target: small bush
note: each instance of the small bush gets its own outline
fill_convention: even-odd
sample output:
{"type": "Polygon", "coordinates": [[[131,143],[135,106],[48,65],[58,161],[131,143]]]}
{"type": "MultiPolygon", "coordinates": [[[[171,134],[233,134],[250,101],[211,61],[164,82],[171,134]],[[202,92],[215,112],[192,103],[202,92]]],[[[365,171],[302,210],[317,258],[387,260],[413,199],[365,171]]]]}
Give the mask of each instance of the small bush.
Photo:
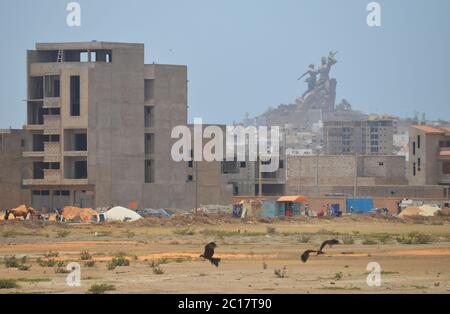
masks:
{"type": "Polygon", "coordinates": [[[109,270],[114,270],[116,267],[129,266],[130,264],[129,260],[126,257],[122,256],[115,256],[109,263],[108,261],[107,268],[109,270]]]}
{"type": "Polygon", "coordinates": [[[71,270],[68,270],[64,268],[60,267],[59,267],[55,269],[55,273],[58,274],[67,274],[71,272],[71,270]]]}
{"type": "Polygon", "coordinates": [[[21,264],[20,266],[19,264],[18,270],[23,271],[28,271],[31,267],[31,266],[23,264],[21,264]]]}
{"type": "Polygon", "coordinates": [[[16,280],[10,279],[0,279],[0,289],[8,289],[19,288],[19,287],[16,282],[16,280]]]}
{"type": "Polygon", "coordinates": [[[87,293],[90,294],[103,294],[108,291],[115,291],[116,289],[114,285],[104,284],[94,284],[88,289],[87,293]]]}
{"type": "Polygon", "coordinates": [[[59,253],[57,252],[50,251],[46,253],[45,252],[44,257],[49,258],[55,258],[59,256],[59,253]]]}
{"type": "Polygon", "coordinates": [[[70,235],[70,231],[64,230],[60,230],[58,231],[57,232],[57,238],[64,238],[70,235]]]}
{"type": "Polygon", "coordinates": [[[5,257],[4,256],[3,262],[6,268],[18,268],[20,265],[19,259],[16,258],[14,254],[13,256],[5,257]]]}
{"type": "Polygon", "coordinates": [[[303,234],[299,237],[298,241],[301,243],[309,243],[311,239],[311,237],[303,234]]]}
{"type": "Polygon", "coordinates": [[[80,256],[81,260],[91,260],[92,258],[92,256],[88,253],[90,252],[84,251],[82,252],[81,252],[80,256]]]}
{"type": "Polygon", "coordinates": [[[406,235],[397,237],[396,241],[402,244],[427,244],[433,241],[433,239],[431,235],[425,234],[418,232],[412,232],[406,235]]]}
{"type": "Polygon", "coordinates": [[[158,266],[154,267],[153,268],[153,273],[157,275],[161,275],[165,273],[165,271],[161,268],[158,266]]]}
{"type": "Polygon", "coordinates": [[[36,261],[39,266],[44,267],[53,267],[57,265],[57,262],[53,259],[44,260],[40,258],[39,257],[36,261]]]}
{"type": "Polygon", "coordinates": [[[354,244],[354,239],[351,235],[347,235],[342,237],[342,242],[347,245],[350,245],[354,244]]]}
{"type": "Polygon", "coordinates": [[[334,280],[337,281],[341,280],[343,277],[343,273],[341,272],[337,272],[336,274],[335,272],[334,280]]]}
{"type": "Polygon", "coordinates": [[[362,243],[364,245],[375,245],[378,243],[374,240],[369,238],[365,238],[362,243]]]}
{"type": "Polygon", "coordinates": [[[90,261],[86,261],[84,264],[85,267],[93,267],[95,266],[95,262],[92,260],[88,260],[90,261]]]}
{"type": "Polygon", "coordinates": [[[287,277],[286,272],[287,274],[286,267],[285,265],[283,268],[284,269],[276,269],[275,268],[274,273],[277,278],[285,278],[287,277]]]}
{"type": "Polygon", "coordinates": [[[267,234],[274,234],[276,233],[276,229],[275,227],[267,226],[266,231],[267,234]]]}
{"type": "Polygon", "coordinates": [[[195,234],[195,230],[192,228],[183,228],[181,229],[177,229],[173,231],[174,234],[179,235],[193,235],[195,234]]]}

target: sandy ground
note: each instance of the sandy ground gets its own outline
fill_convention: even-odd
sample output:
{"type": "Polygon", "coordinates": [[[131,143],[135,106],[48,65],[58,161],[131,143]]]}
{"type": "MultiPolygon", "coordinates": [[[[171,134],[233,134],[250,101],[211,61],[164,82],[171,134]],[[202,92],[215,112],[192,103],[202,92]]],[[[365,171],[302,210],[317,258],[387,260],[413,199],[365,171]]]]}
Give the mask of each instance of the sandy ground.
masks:
{"type": "Polygon", "coordinates": [[[114,293],[450,293],[450,224],[447,220],[435,221],[404,221],[369,218],[320,220],[316,219],[271,222],[228,220],[224,221],[210,217],[206,220],[167,223],[157,220],[129,224],[123,223],[95,225],[43,223],[24,221],[0,222],[0,257],[27,256],[26,264],[30,266],[29,270],[21,270],[0,264],[0,279],[14,279],[19,287],[10,289],[0,289],[0,293],[84,293],[94,284],[109,284],[115,287],[114,293]],[[67,274],[56,272],[57,266],[51,267],[40,266],[35,259],[51,259],[45,256],[49,251],[59,253],[55,260],[66,265],[72,261],[81,264],[81,287],[69,287],[66,283],[67,274]],[[331,238],[345,240],[346,244],[341,244],[325,250],[326,254],[318,256],[313,255],[307,263],[302,263],[298,258],[305,249],[316,249],[323,240],[331,238]],[[218,245],[215,254],[223,260],[218,268],[199,258],[205,244],[214,240],[218,245]],[[366,280],[368,275],[367,266],[369,262],[378,262],[381,268],[381,287],[369,287],[366,280]],[[406,236],[413,231],[431,237],[428,244],[402,244],[398,237],[406,236]],[[106,265],[115,255],[127,255],[131,265],[108,270],[106,265]],[[93,267],[86,267],[79,254],[84,251],[88,251],[95,263],[93,267]],[[163,274],[156,274],[151,262],[158,262],[163,274]],[[275,270],[280,270],[281,276],[275,274],[275,270]]]}

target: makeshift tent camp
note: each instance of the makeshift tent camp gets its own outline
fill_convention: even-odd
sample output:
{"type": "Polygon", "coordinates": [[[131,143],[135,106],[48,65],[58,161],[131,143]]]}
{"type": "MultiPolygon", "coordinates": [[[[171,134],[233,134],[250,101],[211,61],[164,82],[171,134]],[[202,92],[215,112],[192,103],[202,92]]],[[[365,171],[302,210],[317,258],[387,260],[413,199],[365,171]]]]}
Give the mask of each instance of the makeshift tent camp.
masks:
{"type": "Polygon", "coordinates": [[[368,213],[374,209],[374,203],[373,198],[347,198],[346,201],[347,212],[354,213],[368,213]]]}
{"type": "Polygon", "coordinates": [[[99,222],[104,221],[135,221],[142,218],[142,216],[135,212],[131,210],[124,207],[118,206],[116,206],[105,212],[99,215],[98,220],[99,222]]]}
{"type": "Polygon", "coordinates": [[[299,195],[294,196],[283,196],[277,199],[276,201],[272,200],[264,200],[263,203],[261,214],[264,217],[270,217],[291,216],[295,216],[300,215],[302,206],[308,202],[306,197],[299,195]]]}

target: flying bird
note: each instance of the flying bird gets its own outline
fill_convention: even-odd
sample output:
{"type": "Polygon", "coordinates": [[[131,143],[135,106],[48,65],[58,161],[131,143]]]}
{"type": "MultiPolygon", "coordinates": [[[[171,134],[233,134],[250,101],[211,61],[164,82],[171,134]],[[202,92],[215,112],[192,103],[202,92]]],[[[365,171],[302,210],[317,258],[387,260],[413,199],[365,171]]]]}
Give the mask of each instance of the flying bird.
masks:
{"type": "Polygon", "coordinates": [[[319,251],[317,251],[317,255],[324,254],[326,254],[323,252],[323,248],[327,245],[331,247],[331,246],[336,245],[340,243],[339,241],[335,239],[330,239],[332,240],[327,240],[322,243],[319,249],[319,251]]]}
{"type": "Polygon", "coordinates": [[[215,258],[213,257],[214,253],[214,249],[218,246],[213,242],[211,242],[207,244],[204,249],[204,252],[200,257],[210,261],[211,263],[217,267],[219,266],[219,262],[222,260],[219,258],[215,258]]]}
{"type": "Polygon", "coordinates": [[[315,253],[318,251],[314,250],[307,250],[301,255],[301,259],[303,263],[306,263],[309,258],[311,253],[315,253]]]}

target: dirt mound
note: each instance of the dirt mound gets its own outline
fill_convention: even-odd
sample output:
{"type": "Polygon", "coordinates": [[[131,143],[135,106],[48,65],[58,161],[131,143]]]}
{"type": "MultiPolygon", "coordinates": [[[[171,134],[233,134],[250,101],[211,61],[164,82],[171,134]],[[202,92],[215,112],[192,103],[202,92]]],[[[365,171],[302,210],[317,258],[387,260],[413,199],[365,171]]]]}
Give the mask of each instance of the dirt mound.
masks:
{"type": "Polygon", "coordinates": [[[90,208],[80,208],[72,206],[65,206],[63,210],[63,216],[66,221],[78,221],[89,222],[93,216],[97,215],[97,212],[90,208]]]}

